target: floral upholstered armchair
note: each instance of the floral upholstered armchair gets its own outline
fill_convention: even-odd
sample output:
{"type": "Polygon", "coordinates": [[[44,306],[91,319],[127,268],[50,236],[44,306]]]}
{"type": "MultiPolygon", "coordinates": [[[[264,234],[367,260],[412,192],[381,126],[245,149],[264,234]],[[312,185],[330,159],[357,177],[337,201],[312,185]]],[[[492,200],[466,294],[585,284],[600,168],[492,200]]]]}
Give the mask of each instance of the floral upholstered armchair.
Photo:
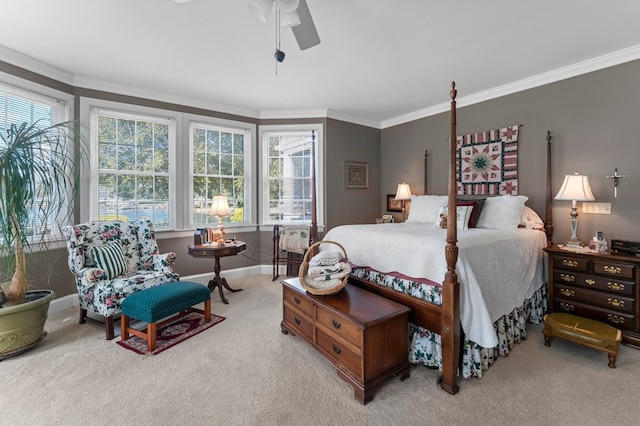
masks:
{"type": "Polygon", "coordinates": [[[172,252],[160,254],[156,240],[152,222],[148,220],[130,221],[114,221],[97,221],[65,227],[64,231],[68,252],[68,265],[75,278],[79,297],[80,313],[80,324],[87,320],[87,311],[105,317],[106,339],[114,339],[114,319],[121,311],[121,304],[128,295],[147,288],[179,280],[179,275],[173,271],[172,267],[177,255],[172,252]]]}

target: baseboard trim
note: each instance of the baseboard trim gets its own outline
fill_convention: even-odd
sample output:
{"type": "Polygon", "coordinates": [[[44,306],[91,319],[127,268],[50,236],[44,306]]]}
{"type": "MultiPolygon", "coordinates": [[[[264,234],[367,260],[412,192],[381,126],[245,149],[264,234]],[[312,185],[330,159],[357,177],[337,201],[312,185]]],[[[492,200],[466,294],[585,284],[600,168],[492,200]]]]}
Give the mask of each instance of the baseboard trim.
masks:
{"type": "MultiPolygon", "coordinates": [[[[254,275],[268,274],[268,275],[272,274],[272,265],[256,265],[254,266],[224,270],[221,275],[228,279],[241,278],[254,275]]],[[[48,315],[53,315],[74,307],[78,307],[79,303],[77,294],[71,294],[57,298],[51,301],[48,312],[48,315]]],[[[184,281],[191,281],[200,283],[206,285],[212,277],[212,273],[204,273],[206,274],[201,274],[186,276],[181,276],[180,279],[184,281]]]]}

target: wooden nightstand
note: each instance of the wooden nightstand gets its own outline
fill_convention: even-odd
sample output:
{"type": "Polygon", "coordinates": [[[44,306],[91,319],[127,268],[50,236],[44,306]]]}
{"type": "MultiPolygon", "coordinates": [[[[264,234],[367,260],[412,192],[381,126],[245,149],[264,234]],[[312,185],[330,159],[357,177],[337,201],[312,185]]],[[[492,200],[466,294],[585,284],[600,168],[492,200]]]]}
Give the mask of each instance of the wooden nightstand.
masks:
{"type": "Polygon", "coordinates": [[[553,246],[545,249],[549,256],[549,310],[557,312],[566,312],[600,321],[621,330],[624,342],[640,347],[640,258],[622,254],[588,254],[576,253],[553,246]]]}

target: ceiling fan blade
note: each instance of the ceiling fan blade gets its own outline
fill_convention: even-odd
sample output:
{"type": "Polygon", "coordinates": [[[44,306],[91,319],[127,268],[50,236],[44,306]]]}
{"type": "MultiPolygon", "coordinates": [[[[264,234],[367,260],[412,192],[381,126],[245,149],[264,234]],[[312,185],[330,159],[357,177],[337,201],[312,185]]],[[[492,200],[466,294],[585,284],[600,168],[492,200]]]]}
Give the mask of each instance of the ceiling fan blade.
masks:
{"type": "Polygon", "coordinates": [[[300,4],[296,11],[298,13],[301,23],[298,25],[291,28],[293,32],[300,49],[305,50],[319,44],[320,40],[319,36],[307,5],[306,0],[300,0],[300,4]]]}

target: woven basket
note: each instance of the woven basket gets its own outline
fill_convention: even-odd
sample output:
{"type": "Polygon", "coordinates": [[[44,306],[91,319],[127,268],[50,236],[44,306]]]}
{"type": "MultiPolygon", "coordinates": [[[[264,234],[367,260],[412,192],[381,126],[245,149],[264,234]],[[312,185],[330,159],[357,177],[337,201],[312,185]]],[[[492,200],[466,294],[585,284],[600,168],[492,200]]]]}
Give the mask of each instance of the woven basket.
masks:
{"type": "MultiPolygon", "coordinates": [[[[339,247],[343,254],[344,254],[343,259],[348,262],[346,251],[342,245],[336,242],[330,241],[318,241],[310,246],[306,252],[299,270],[299,280],[302,287],[308,292],[314,295],[329,295],[336,294],[346,286],[350,274],[345,275],[338,285],[328,288],[321,288],[315,287],[307,282],[307,275],[309,268],[309,257],[311,253],[315,253],[321,244],[333,244],[339,247]]],[[[313,280],[309,280],[310,283],[313,280]]]]}

